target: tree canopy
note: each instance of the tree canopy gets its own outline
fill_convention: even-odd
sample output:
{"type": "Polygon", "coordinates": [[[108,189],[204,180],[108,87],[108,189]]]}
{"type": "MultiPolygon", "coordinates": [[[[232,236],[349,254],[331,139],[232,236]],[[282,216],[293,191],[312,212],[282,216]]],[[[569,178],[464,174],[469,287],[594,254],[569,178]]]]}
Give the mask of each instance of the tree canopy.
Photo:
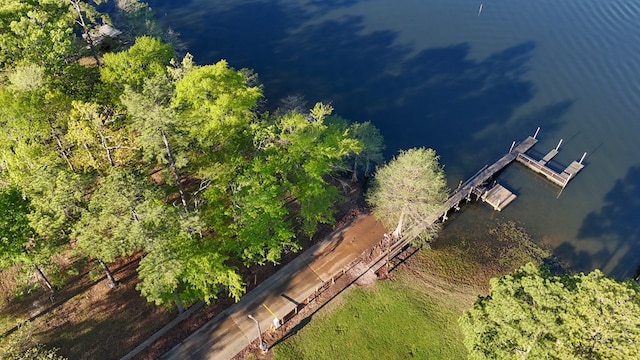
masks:
{"type": "Polygon", "coordinates": [[[418,229],[418,239],[422,241],[428,241],[439,228],[435,221],[442,210],[443,203],[447,195],[446,183],[444,172],[438,161],[438,157],[433,149],[419,148],[402,151],[388,163],[378,168],[375,173],[372,187],[368,192],[367,200],[374,208],[374,214],[387,228],[396,227],[392,234],[397,237],[401,236],[404,228],[411,228],[418,229]]]}
{"type": "Polygon", "coordinates": [[[537,358],[564,359],[631,359],[640,357],[640,290],[637,284],[630,282],[618,282],[607,277],[597,270],[587,274],[553,275],[547,270],[529,263],[511,274],[491,280],[491,289],[488,296],[478,298],[472,308],[463,314],[459,321],[465,335],[465,343],[471,359],[514,359],[537,358]]]}
{"type": "Polygon", "coordinates": [[[16,187],[4,188],[0,188],[0,269],[11,266],[20,261],[24,258],[27,250],[28,244],[34,235],[34,230],[30,227],[28,217],[30,210],[29,203],[22,196],[21,192],[16,187]]]}
{"type": "MultiPolygon", "coordinates": [[[[122,37],[122,43],[100,46],[94,37],[96,26],[110,22],[109,17],[96,10],[97,1],[61,0],[9,0],[0,5],[0,135],[0,247],[6,250],[5,263],[14,262],[26,253],[31,264],[45,263],[63,247],[102,266],[115,287],[108,265],[118,258],[141,252],[138,289],[150,301],[160,304],[201,299],[210,302],[225,292],[237,299],[245,290],[242,267],[279,262],[284,253],[299,250],[299,238],[313,236],[320,224],[333,222],[333,205],[341,194],[331,179],[378,161],[382,147],[380,134],[369,122],[361,125],[331,121],[332,107],[319,102],[309,109],[301,107],[271,112],[264,110],[263,90],[252,70],[232,68],[224,59],[212,64],[196,64],[189,53],[179,60],[172,46],[157,36],[122,37]]],[[[148,7],[136,0],[118,1],[116,18],[126,22],[129,15],[148,18],[148,7]]],[[[139,27],[130,31],[145,32],[139,27]]]]}

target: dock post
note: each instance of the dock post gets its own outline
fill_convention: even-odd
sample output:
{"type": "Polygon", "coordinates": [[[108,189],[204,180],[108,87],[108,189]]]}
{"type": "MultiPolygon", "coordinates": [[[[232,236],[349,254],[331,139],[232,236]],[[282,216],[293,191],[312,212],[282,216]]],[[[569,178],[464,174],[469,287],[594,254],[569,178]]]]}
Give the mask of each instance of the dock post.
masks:
{"type": "Polygon", "coordinates": [[[558,151],[560,146],[563,141],[563,139],[560,139],[559,143],[558,144],[555,149],[557,151],[558,151]]]}
{"type": "Polygon", "coordinates": [[[537,136],[540,129],[540,127],[538,127],[537,130],[536,130],[534,135],[533,137],[535,140],[537,136]]]}
{"type": "Polygon", "coordinates": [[[572,178],[572,174],[569,174],[559,193],[557,197],[556,198],[557,200],[562,193],[564,189],[568,183],[571,179],[572,178]]]}
{"type": "Polygon", "coordinates": [[[585,158],[587,154],[587,152],[584,152],[584,153],[579,162],[581,165],[582,163],[585,158]]]}
{"type": "Polygon", "coordinates": [[[516,143],[516,141],[513,141],[509,151],[509,153],[511,153],[516,143]]]}

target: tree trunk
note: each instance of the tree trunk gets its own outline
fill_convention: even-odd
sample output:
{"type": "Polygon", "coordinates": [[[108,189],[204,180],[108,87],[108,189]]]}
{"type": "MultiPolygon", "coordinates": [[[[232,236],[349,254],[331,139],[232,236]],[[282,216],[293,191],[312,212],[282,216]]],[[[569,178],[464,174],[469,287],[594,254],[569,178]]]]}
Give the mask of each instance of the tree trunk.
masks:
{"type": "Polygon", "coordinates": [[[54,137],[56,140],[59,150],[66,162],[72,172],[75,172],[75,170],[69,158],[67,153],[62,144],[62,142],[59,137],[59,136],[54,134],[54,137]]]}
{"type": "Polygon", "coordinates": [[[81,2],[78,0],[70,0],[75,9],[77,13],[78,18],[77,23],[81,26],[85,40],[90,49],[92,55],[96,62],[96,65],[99,66],[101,65],[100,59],[98,55],[92,38],[89,32],[88,27],[85,21],[79,4],[81,2]]]}
{"type": "Polygon", "coordinates": [[[177,289],[174,289],[173,292],[175,300],[175,303],[177,307],[179,315],[180,313],[181,315],[184,311],[184,307],[180,298],[178,294],[177,289]]]}
{"type": "Polygon", "coordinates": [[[108,146],[106,136],[104,135],[103,126],[102,124],[98,124],[98,131],[103,149],[106,151],[107,158],[111,167],[114,167],[115,165],[114,161],[111,154],[111,148],[108,146]]]}
{"type": "Polygon", "coordinates": [[[358,181],[357,170],[357,166],[358,156],[356,155],[354,159],[354,163],[352,171],[352,177],[351,179],[352,183],[357,183],[358,181]]]}
{"type": "Polygon", "coordinates": [[[167,155],[169,162],[171,172],[178,187],[179,192],[181,199],[185,212],[188,212],[188,207],[185,192],[181,181],[179,176],[177,172],[177,168],[175,164],[175,160],[172,153],[168,140],[164,131],[161,131],[162,138],[165,146],[165,150],[167,151],[167,155]]]}
{"type": "Polygon", "coordinates": [[[406,210],[406,206],[402,211],[396,228],[393,233],[394,238],[399,238],[402,234],[402,230],[403,222],[406,210]]]}
{"type": "Polygon", "coordinates": [[[39,267],[38,265],[34,264],[34,267],[36,271],[41,278],[44,282],[51,292],[55,292],[55,291],[52,285],[48,279],[39,267]]]}
{"type": "Polygon", "coordinates": [[[108,267],[103,261],[99,260],[98,260],[105,272],[108,280],[109,280],[109,284],[112,289],[118,287],[118,285],[114,278],[112,273],[108,267]]]}

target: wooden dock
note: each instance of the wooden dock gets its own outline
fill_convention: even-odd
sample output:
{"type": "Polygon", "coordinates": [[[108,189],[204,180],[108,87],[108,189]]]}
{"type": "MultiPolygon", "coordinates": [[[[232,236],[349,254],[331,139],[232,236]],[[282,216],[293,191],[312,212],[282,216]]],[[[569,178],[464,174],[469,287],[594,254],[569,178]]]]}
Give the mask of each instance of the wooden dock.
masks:
{"type": "Polygon", "coordinates": [[[579,161],[575,161],[559,173],[546,165],[558,154],[562,140],[539,161],[526,154],[537,142],[536,138],[540,129],[539,127],[533,135],[518,143],[514,141],[509,152],[490,165],[486,165],[470,178],[459,186],[448,198],[444,204],[444,211],[441,215],[442,221],[446,221],[448,212],[454,209],[459,211],[459,205],[463,200],[471,201],[474,194],[476,199],[481,198],[496,210],[500,211],[518,197],[503,186],[499,185],[487,188],[487,183],[499,172],[514,161],[518,161],[535,172],[540,174],[553,183],[563,188],[572,180],[584,166],[582,162],[586,156],[586,152],[579,161]]]}
{"type": "Polygon", "coordinates": [[[575,177],[575,176],[584,166],[581,162],[575,161],[570,164],[566,169],[559,173],[548,167],[540,161],[535,160],[526,154],[519,154],[516,160],[529,168],[535,172],[541,174],[548,180],[562,188],[566,187],[569,181],[575,177]]]}
{"type": "Polygon", "coordinates": [[[514,161],[520,154],[523,154],[535,145],[538,140],[534,137],[530,136],[520,143],[514,143],[508,154],[504,155],[492,164],[484,167],[473,176],[456,189],[443,204],[445,209],[442,215],[442,221],[447,221],[447,213],[452,209],[459,210],[459,204],[464,200],[470,201],[472,193],[479,197],[486,191],[486,183],[499,172],[514,161]]]}

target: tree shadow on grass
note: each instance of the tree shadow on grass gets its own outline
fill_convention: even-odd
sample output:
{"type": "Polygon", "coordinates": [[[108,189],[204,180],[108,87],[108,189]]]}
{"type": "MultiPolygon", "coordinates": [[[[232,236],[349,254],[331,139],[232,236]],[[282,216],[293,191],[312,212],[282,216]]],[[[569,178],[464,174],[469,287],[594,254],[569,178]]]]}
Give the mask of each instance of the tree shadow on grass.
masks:
{"type": "Polygon", "coordinates": [[[118,359],[129,350],[148,337],[173,316],[172,312],[149,303],[135,290],[135,281],[123,281],[118,288],[109,290],[107,285],[103,283],[79,295],[85,299],[75,298],[46,314],[40,320],[42,326],[38,327],[39,331],[35,335],[39,342],[43,343],[50,347],[60,348],[60,354],[72,359],[118,359]]]}

